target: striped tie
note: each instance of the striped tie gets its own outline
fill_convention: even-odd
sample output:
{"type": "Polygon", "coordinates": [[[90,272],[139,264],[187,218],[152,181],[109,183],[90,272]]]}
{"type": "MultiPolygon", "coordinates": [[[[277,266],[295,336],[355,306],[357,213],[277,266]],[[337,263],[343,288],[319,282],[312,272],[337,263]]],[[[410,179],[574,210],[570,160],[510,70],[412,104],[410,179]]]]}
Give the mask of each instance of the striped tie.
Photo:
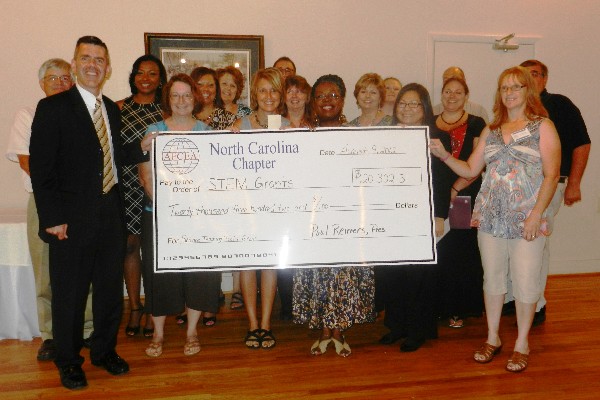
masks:
{"type": "Polygon", "coordinates": [[[113,171],[109,139],[103,115],[102,114],[101,101],[97,98],[93,116],[93,120],[97,135],[103,151],[103,193],[108,193],[115,183],[115,177],[113,171]]]}

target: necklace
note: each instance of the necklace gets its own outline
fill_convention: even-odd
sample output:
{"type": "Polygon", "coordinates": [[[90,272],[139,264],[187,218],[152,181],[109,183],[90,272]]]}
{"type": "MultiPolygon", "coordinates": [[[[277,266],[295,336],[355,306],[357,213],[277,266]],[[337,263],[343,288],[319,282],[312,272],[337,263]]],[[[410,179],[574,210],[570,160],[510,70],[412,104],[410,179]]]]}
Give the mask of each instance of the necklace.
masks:
{"type": "Polygon", "coordinates": [[[379,110],[378,110],[375,115],[372,119],[368,125],[363,125],[360,121],[360,116],[358,120],[358,125],[361,126],[373,126],[379,114],[379,110]]]}
{"type": "Polygon", "coordinates": [[[296,126],[290,118],[290,127],[295,128],[299,128],[306,127],[306,123],[305,122],[304,117],[302,117],[299,122],[296,126]]]}
{"type": "Polygon", "coordinates": [[[265,125],[261,124],[258,117],[257,113],[255,113],[254,116],[256,123],[261,127],[265,129],[268,129],[268,123],[265,125]]]}
{"type": "Polygon", "coordinates": [[[460,116],[457,120],[453,122],[449,122],[444,119],[443,116],[443,111],[440,115],[440,119],[441,118],[443,122],[449,125],[453,125],[460,121],[463,117],[465,115],[465,111],[464,108],[460,116]]]}

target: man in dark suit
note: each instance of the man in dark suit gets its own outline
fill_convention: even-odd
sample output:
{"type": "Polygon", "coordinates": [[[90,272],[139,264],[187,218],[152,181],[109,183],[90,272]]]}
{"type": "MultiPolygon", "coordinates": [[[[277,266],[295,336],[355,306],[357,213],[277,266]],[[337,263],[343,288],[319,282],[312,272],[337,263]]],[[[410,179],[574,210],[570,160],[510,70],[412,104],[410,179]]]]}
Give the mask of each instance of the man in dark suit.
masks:
{"type": "Polygon", "coordinates": [[[52,311],[54,339],[57,350],[55,363],[59,370],[62,384],[71,390],[88,386],[82,367],[84,359],[81,355],[85,305],[91,283],[92,289],[94,333],[92,339],[90,354],[92,364],[103,368],[115,376],[128,372],[129,366],[115,351],[117,334],[122,313],[122,274],[125,240],[124,212],[119,186],[122,158],[120,140],[120,113],[115,103],[101,94],[102,86],[110,69],[110,60],[106,44],[96,37],[86,36],[78,40],[71,66],[78,82],[69,90],[39,101],[33,122],[30,149],[30,171],[39,216],[40,236],[50,246],[50,279],[53,296],[52,311]]]}

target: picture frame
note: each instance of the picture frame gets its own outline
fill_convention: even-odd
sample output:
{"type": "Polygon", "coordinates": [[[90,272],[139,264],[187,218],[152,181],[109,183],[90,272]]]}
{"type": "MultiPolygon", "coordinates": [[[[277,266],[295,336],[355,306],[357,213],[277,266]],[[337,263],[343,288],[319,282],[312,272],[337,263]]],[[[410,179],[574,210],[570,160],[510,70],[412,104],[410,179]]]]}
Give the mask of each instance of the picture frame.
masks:
{"type": "Polygon", "coordinates": [[[146,54],[152,54],[162,61],[167,71],[167,79],[178,73],[190,74],[195,67],[202,66],[217,69],[232,65],[240,69],[244,77],[245,82],[243,91],[238,102],[250,106],[249,93],[250,81],[255,72],[264,67],[264,35],[227,35],[205,34],[157,33],[144,33],[145,50],[146,54]]]}

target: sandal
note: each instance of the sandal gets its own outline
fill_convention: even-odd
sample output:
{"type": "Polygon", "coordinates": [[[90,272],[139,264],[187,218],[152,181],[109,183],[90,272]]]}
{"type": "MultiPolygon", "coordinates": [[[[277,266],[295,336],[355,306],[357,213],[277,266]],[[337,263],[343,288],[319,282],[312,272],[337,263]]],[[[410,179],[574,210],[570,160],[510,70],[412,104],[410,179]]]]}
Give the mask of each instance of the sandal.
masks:
{"type": "Polygon", "coordinates": [[[334,338],[332,338],[332,340],[335,346],[336,353],[342,357],[348,357],[351,353],[351,349],[348,343],[346,342],[344,337],[342,337],[342,342],[334,338]]]}
{"type": "Polygon", "coordinates": [[[462,319],[458,316],[454,316],[449,319],[449,327],[454,328],[463,328],[464,326],[464,320],[462,319]]]}
{"type": "Polygon", "coordinates": [[[163,352],[162,345],[163,347],[163,342],[161,341],[159,342],[151,342],[145,350],[146,355],[150,357],[155,358],[159,357],[162,353],[163,352]]]}
{"type": "Polygon", "coordinates": [[[179,326],[183,325],[187,323],[187,315],[185,314],[180,314],[176,316],[176,322],[178,326],[179,326]]]}
{"type": "Polygon", "coordinates": [[[230,309],[235,310],[240,309],[244,307],[243,297],[241,293],[237,292],[233,293],[231,302],[230,307],[230,309]]]}
{"type": "Polygon", "coordinates": [[[473,357],[476,362],[484,364],[484,363],[488,363],[492,361],[495,355],[496,355],[500,352],[502,348],[502,343],[498,346],[494,346],[486,342],[479,348],[479,349],[475,351],[473,357]]]}
{"type": "Polygon", "coordinates": [[[213,327],[216,323],[217,320],[216,315],[211,316],[213,317],[203,317],[203,325],[207,326],[208,327],[213,327]]]}
{"type": "Polygon", "coordinates": [[[246,347],[250,348],[251,349],[259,349],[261,346],[261,329],[257,329],[252,331],[248,331],[247,334],[244,339],[246,347]]]}
{"type": "Polygon", "coordinates": [[[514,372],[516,373],[524,371],[528,365],[528,354],[524,354],[516,351],[514,351],[512,355],[508,360],[506,366],[506,370],[510,372],[514,372]]]}
{"type": "Polygon", "coordinates": [[[197,336],[186,337],[186,342],[184,346],[184,350],[183,351],[184,355],[189,356],[194,355],[200,352],[201,348],[199,340],[197,336]]]}
{"type": "Polygon", "coordinates": [[[314,343],[311,347],[310,351],[312,355],[321,355],[325,353],[329,344],[332,340],[331,338],[327,338],[323,339],[319,339],[314,342],[314,343]]]}
{"type": "Polygon", "coordinates": [[[260,335],[261,347],[264,349],[272,349],[276,344],[276,340],[271,330],[261,330],[261,337],[260,335]]]}
{"type": "Polygon", "coordinates": [[[143,336],[146,338],[152,338],[154,333],[154,328],[143,328],[143,336]]]}
{"type": "Polygon", "coordinates": [[[125,330],[126,336],[132,337],[137,335],[140,331],[140,323],[143,313],[143,307],[139,307],[139,308],[130,310],[130,322],[132,318],[132,314],[135,312],[139,313],[139,316],[137,320],[137,324],[136,326],[132,326],[126,325],[125,330]]]}

